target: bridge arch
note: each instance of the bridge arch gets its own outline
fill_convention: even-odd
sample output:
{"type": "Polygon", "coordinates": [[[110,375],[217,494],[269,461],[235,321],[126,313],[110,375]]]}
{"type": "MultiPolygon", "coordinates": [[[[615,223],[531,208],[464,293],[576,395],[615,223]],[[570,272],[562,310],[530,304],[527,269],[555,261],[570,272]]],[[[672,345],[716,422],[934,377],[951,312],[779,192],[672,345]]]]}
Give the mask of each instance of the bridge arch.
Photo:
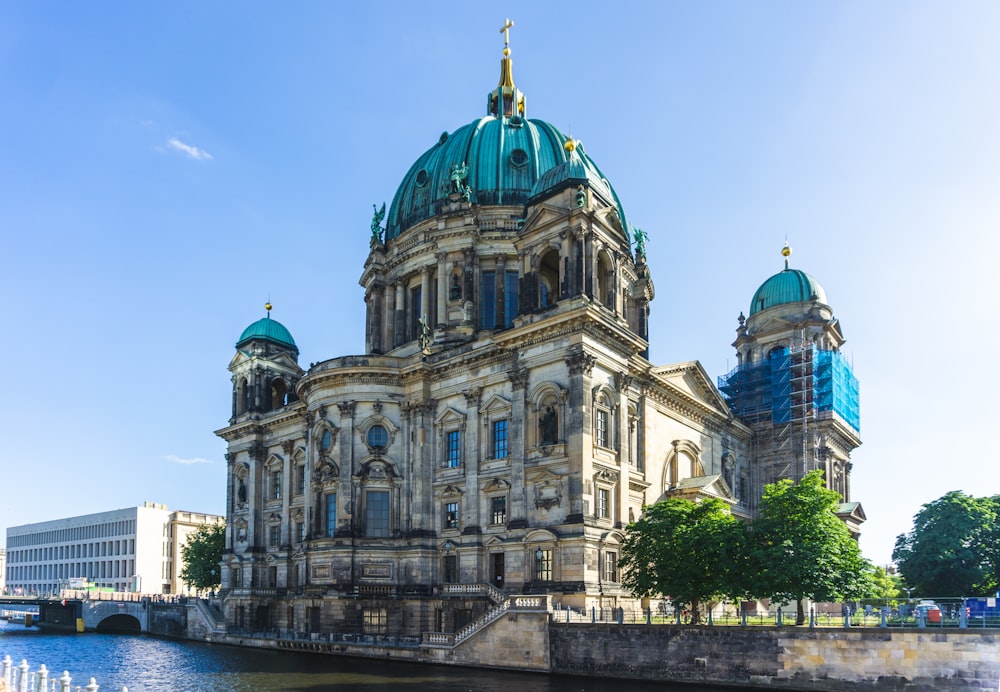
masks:
{"type": "Polygon", "coordinates": [[[138,633],[142,631],[141,623],[135,616],[127,614],[115,614],[100,621],[96,627],[96,632],[131,633],[138,633]]]}

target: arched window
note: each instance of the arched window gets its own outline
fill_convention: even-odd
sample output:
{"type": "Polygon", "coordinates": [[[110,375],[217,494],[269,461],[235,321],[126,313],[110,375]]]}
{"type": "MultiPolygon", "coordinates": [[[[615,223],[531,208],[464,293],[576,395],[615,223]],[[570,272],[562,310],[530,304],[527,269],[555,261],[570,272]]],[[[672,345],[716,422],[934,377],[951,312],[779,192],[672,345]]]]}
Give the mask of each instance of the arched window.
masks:
{"type": "Polygon", "coordinates": [[[558,300],[559,290],[559,253],[553,249],[544,254],[541,259],[539,265],[539,308],[545,308],[555,304],[558,300]]]}
{"type": "Polygon", "coordinates": [[[271,385],[271,410],[275,410],[284,407],[288,402],[288,389],[284,380],[280,378],[276,378],[271,385]]]}
{"type": "Polygon", "coordinates": [[[615,310],[615,288],[613,264],[609,255],[606,250],[601,250],[598,255],[596,273],[594,285],[595,297],[599,303],[612,310],[615,310]]]}
{"type": "Polygon", "coordinates": [[[388,443],[388,431],[384,426],[377,424],[370,427],[367,433],[367,439],[369,446],[375,449],[384,449],[388,443]]]}

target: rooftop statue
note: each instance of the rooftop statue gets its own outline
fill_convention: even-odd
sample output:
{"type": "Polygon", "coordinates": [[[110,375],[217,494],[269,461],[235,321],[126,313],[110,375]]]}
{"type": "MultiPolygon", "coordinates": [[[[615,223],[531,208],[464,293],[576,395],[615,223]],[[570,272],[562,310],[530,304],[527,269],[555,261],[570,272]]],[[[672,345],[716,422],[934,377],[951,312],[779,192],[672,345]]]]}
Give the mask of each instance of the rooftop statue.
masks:
{"type": "Polygon", "coordinates": [[[638,228],[634,228],[633,233],[635,240],[636,248],[635,252],[637,261],[645,261],[646,257],[645,247],[645,243],[648,238],[648,234],[638,228]]]}
{"type": "Polygon", "coordinates": [[[373,216],[371,224],[371,229],[372,233],[371,240],[372,245],[382,243],[382,229],[381,225],[386,213],[386,205],[384,201],[380,210],[378,209],[374,203],[373,206],[373,216]]]}

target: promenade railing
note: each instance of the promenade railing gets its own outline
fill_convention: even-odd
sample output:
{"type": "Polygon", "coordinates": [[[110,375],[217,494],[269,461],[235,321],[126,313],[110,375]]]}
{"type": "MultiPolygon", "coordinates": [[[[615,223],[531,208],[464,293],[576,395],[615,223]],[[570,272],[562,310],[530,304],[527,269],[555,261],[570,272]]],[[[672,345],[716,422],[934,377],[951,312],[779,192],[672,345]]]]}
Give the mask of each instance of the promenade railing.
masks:
{"type": "MultiPolygon", "coordinates": [[[[1000,598],[982,598],[943,597],[935,598],[888,599],[843,603],[814,603],[805,608],[803,626],[835,628],[856,627],[881,628],[904,627],[917,628],[1000,629],[1000,598]]],[[[698,617],[694,618],[689,609],[667,607],[645,610],[627,610],[620,608],[555,608],[551,614],[552,621],[566,623],[647,624],[655,625],[744,626],[795,626],[797,618],[797,606],[793,603],[780,606],[756,607],[733,603],[712,603],[698,608],[698,617]]]]}
{"type": "MultiPolygon", "coordinates": [[[[6,684],[6,689],[15,692],[98,692],[99,686],[92,676],[85,686],[72,685],[72,678],[66,670],[58,677],[48,670],[44,664],[40,665],[37,670],[31,670],[30,666],[26,660],[22,660],[19,665],[14,665],[10,656],[6,655],[0,662],[0,680],[6,684]]],[[[127,687],[122,686],[121,692],[128,692],[127,687]]]]}

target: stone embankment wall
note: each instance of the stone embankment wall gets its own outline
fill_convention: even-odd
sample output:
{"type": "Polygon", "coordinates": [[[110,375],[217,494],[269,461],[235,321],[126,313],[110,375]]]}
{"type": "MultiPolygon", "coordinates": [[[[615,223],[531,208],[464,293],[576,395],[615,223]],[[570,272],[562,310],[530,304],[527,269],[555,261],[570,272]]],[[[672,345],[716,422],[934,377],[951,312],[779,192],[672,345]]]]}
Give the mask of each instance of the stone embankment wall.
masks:
{"type": "Polygon", "coordinates": [[[587,625],[550,624],[552,672],[583,675],[755,686],[762,685],[798,690],[905,690],[913,692],[948,689],[976,689],[997,690],[1000,677],[1000,633],[958,629],[945,631],[864,629],[838,630],[754,627],[755,628],[587,625]]]}

